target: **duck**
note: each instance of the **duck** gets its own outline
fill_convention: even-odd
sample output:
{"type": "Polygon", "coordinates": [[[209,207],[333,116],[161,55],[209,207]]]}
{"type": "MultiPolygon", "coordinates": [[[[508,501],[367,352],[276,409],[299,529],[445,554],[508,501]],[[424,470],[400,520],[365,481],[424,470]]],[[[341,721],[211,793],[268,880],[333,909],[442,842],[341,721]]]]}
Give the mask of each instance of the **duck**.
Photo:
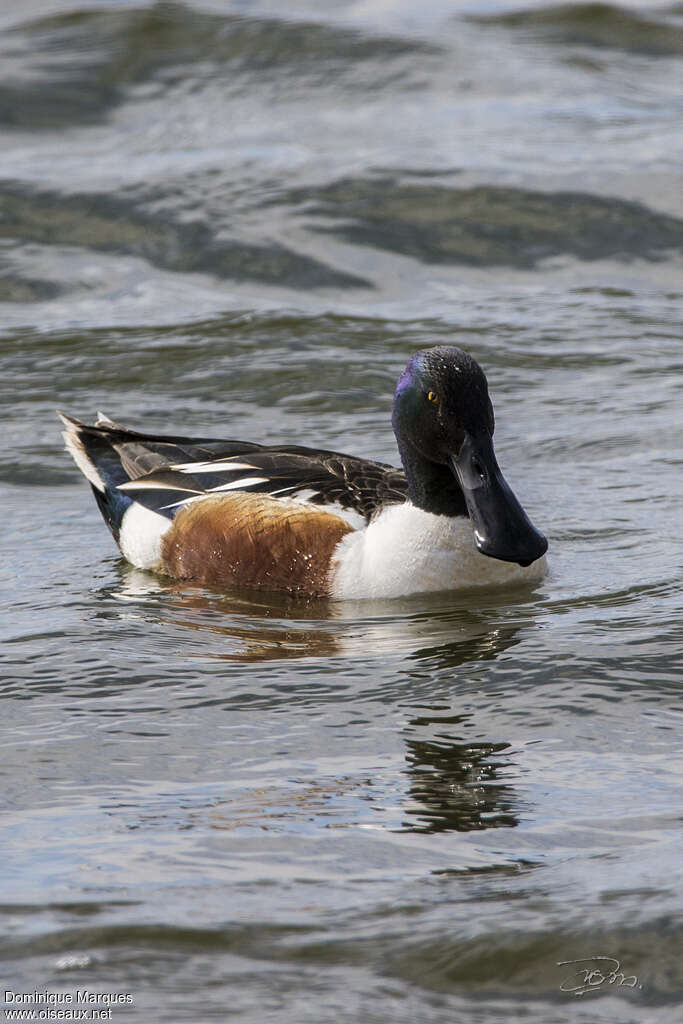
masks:
{"type": "Polygon", "coordinates": [[[547,538],[532,523],[499,469],[493,445],[495,421],[486,375],[476,360],[459,347],[443,345],[413,353],[396,385],[391,419],[402,467],[327,450],[294,445],[266,445],[253,442],[143,433],[123,426],[100,413],[92,426],[60,412],[66,448],[91,486],[97,505],[125,559],[138,568],[202,585],[286,592],[307,598],[350,599],[406,597],[412,594],[537,581],[546,573],[547,538]]]}

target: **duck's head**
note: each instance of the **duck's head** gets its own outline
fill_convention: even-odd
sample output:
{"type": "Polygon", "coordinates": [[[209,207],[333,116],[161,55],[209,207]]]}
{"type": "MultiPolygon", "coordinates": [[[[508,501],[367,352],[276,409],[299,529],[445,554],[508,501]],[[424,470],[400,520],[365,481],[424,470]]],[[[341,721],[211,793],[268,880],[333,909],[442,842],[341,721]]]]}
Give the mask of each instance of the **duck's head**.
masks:
{"type": "Polygon", "coordinates": [[[465,352],[455,346],[439,346],[413,355],[399,381],[395,392],[392,421],[408,482],[410,500],[426,511],[444,515],[470,515],[477,547],[484,555],[527,566],[547,551],[547,540],[533,525],[502,475],[493,449],[494,415],[485,375],[478,363],[465,352]]]}

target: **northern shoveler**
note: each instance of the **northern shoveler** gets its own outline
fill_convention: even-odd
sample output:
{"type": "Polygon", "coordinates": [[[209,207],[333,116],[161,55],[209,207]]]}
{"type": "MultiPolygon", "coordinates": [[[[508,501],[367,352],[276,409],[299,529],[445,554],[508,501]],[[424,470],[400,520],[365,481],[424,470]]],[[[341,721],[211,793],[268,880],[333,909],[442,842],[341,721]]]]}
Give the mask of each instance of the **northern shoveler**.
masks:
{"type": "Polygon", "coordinates": [[[66,446],[91,485],[100,510],[122,553],[133,565],[182,579],[226,586],[256,588],[335,598],[391,597],[477,585],[493,585],[540,578],[545,571],[546,539],[532,524],[500,472],[493,448],[494,416],[484,372],[473,358],[457,347],[443,346],[415,353],[399,379],[394,398],[392,423],[404,469],[334,452],[297,446],[263,445],[239,441],[152,435],[130,430],[101,415],[93,426],[62,415],[66,446]]]}

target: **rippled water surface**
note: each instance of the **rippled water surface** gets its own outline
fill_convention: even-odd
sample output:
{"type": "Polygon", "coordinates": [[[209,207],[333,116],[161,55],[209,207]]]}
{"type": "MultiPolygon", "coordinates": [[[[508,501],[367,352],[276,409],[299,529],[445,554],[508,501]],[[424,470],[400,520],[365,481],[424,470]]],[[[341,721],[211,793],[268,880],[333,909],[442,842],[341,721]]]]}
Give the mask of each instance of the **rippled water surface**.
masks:
{"type": "Polygon", "coordinates": [[[428,3],[117,2],[29,0],[0,8],[0,286],[1,702],[3,825],[0,902],[4,990],[131,994],[112,1020],[290,1022],[674,1022],[683,1002],[681,467],[683,450],[681,300],[683,293],[683,6],[658,4],[428,3]],[[540,586],[337,605],[177,585],[131,569],[120,560],[83,479],[61,447],[55,408],[86,417],[98,409],[140,429],[310,444],[396,462],[390,415],[394,382],[412,350],[454,341],[486,367],[496,410],[498,459],[529,512],[550,537],[550,573],[540,586]],[[623,973],[593,976],[592,990],[577,996],[587,957],[616,957],[623,973]]]}

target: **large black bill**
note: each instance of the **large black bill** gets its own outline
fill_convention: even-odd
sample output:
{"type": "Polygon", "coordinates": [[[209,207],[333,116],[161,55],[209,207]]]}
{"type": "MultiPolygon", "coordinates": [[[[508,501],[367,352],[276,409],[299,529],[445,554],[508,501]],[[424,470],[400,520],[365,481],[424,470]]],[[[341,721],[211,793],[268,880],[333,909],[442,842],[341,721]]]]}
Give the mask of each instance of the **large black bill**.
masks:
{"type": "Polygon", "coordinates": [[[547,540],[533,525],[505,480],[497,463],[491,438],[486,435],[474,437],[467,434],[459,453],[451,459],[452,466],[463,491],[470,518],[473,523],[476,545],[484,555],[526,566],[545,554],[548,546],[547,540]]]}

